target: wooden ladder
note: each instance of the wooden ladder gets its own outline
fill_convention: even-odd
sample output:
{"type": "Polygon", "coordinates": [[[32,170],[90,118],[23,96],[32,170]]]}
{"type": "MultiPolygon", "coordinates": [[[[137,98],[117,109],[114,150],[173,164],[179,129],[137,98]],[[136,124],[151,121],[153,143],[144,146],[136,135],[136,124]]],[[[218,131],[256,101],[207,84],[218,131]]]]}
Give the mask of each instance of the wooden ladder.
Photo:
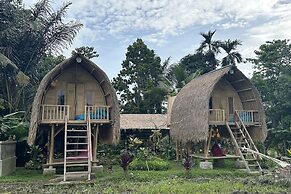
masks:
{"type": "Polygon", "coordinates": [[[232,125],[230,125],[226,120],[226,125],[232,140],[240,156],[240,157],[249,173],[262,173],[262,169],[260,165],[259,160],[261,160],[261,157],[255,154],[250,152],[245,149],[246,148],[253,150],[258,151],[244,124],[238,115],[234,115],[237,117],[237,121],[232,125]]]}
{"type": "Polygon", "coordinates": [[[64,149],[64,177],[63,181],[67,181],[67,176],[69,175],[74,176],[72,175],[78,176],[87,175],[89,180],[91,180],[91,166],[92,162],[91,135],[91,127],[90,118],[87,119],[87,124],[85,125],[68,124],[68,120],[69,119],[65,118],[65,126],[64,149]]]}

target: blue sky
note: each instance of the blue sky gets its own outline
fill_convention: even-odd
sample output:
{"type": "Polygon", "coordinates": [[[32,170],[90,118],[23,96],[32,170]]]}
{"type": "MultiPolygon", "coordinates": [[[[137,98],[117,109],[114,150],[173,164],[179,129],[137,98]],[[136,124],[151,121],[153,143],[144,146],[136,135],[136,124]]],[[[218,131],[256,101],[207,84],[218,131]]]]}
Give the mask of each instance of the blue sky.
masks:
{"type": "MultiPolygon", "coordinates": [[[[238,39],[242,41],[242,45],[238,50],[244,58],[253,57],[255,49],[265,42],[275,39],[291,39],[291,0],[199,0],[91,0],[71,0],[72,4],[68,10],[66,20],[73,20],[83,23],[84,27],[80,30],[71,47],[64,49],[63,54],[69,57],[72,50],[77,47],[84,46],[93,46],[101,56],[92,60],[101,67],[108,75],[111,80],[115,76],[120,72],[122,62],[125,58],[126,48],[138,38],[142,38],[150,49],[155,50],[158,55],[164,60],[170,56],[172,63],[177,62],[184,56],[195,51],[202,39],[198,33],[216,29],[217,31],[213,39],[225,40],[230,39],[238,39]]],[[[250,78],[252,71],[252,64],[239,64],[238,67],[250,78]]],[[[38,0],[23,0],[24,4],[28,7],[33,5],[38,0]]],[[[64,2],[60,0],[53,1],[54,8],[59,6],[64,2]]]]}

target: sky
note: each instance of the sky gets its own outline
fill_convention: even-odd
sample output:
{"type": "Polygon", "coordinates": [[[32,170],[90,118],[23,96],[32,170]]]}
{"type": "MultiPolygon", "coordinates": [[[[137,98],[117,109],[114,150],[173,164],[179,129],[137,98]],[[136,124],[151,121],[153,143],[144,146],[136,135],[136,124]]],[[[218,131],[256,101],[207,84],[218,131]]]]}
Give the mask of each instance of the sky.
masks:
{"type": "MultiPolygon", "coordinates": [[[[266,42],[275,39],[291,39],[291,0],[197,0],[71,0],[72,4],[67,11],[66,21],[76,21],[82,23],[84,26],[79,32],[71,46],[63,50],[63,54],[69,58],[72,49],[83,46],[93,46],[100,56],[92,60],[104,70],[111,79],[119,73],[122,61],[125,60],[125,55],[128,46],[132,44],[137,38],[142,38],[147,46],[151,49],[155,50],[156,54],[161,57],[162,61],[171,56],[171,63],[177,62],[183,57],[195,51],[203,39],[199,33],[215,30],[214,40],[238,39],[242,41],[242,45],[238,49],[244,58],[248,58],[255,57],[254,50],[258,50],[259,46],[266,42]]],[[[252,64],[248,63],[238,64],[239,69],[250,78],[253,70],[252,64]]],[[[24,5],[27,7],[33,6],[38,0],[23,0],[24,5]]],[[[60,7],[64,1],[62,0],[51,0],[54,8],[60,7]]]]}

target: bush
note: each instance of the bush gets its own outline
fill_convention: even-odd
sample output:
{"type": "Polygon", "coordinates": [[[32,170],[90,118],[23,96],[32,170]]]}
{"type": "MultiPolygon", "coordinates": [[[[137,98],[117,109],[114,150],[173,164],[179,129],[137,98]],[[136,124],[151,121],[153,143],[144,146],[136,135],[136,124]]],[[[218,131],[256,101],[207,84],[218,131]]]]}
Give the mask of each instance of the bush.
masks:
{"type": "Polygon", "coordinates": [[[42,165],[45,161],[45,158],[42,152],[41,148],[40,148],[37,146],[31,146],[29,153],[30,155],[30,160],[25,164],[25,168],[28,169],[34,170],[38,170],[42,169],[42,165]]]}
{"type": "MultiPolygon", "coordinates": [[[[169,163],[166,161],[160,158],[154,156],[154,157],[149,158],[147,162],[150,171],[151,170],[157,171],[162,170],[168,170],[169,168],[169,163]]],[[[146,161],[135,158],[131,163],[129,167],[132,170],[147,170],[147,168],[146,161]]]]}

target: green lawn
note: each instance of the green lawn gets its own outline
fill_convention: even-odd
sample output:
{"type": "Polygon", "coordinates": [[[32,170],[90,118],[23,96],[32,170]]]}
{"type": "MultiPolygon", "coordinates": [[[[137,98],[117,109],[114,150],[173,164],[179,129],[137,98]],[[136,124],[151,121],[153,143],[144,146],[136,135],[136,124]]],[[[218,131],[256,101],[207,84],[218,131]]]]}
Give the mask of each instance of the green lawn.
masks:
{"type": "Polygon", "coordinates": [[[0,193],[247,193],[291,193],[291,187],[287,184],[281,184],[266,180],[258,176],[248,174],[240,170],[237,170],[227,163],[225,168],[209,170],[203,170],[196,167],[192,169],[190,173],[186,174],[180,163],[172,162],[170,170],[164,171],[130,171],[125,175],[119,166],[113,166],[113,171],[109,172],[105,166],[104,171],[105,172],[97,174],[95,179],[89,183],[85,181],[80,184],[51,184],[54,177],[50,176],[43,176],[40,171],[32,171],[21,168],[17,168],[17,172],[12,175],[0,178],[0,193]]]}

